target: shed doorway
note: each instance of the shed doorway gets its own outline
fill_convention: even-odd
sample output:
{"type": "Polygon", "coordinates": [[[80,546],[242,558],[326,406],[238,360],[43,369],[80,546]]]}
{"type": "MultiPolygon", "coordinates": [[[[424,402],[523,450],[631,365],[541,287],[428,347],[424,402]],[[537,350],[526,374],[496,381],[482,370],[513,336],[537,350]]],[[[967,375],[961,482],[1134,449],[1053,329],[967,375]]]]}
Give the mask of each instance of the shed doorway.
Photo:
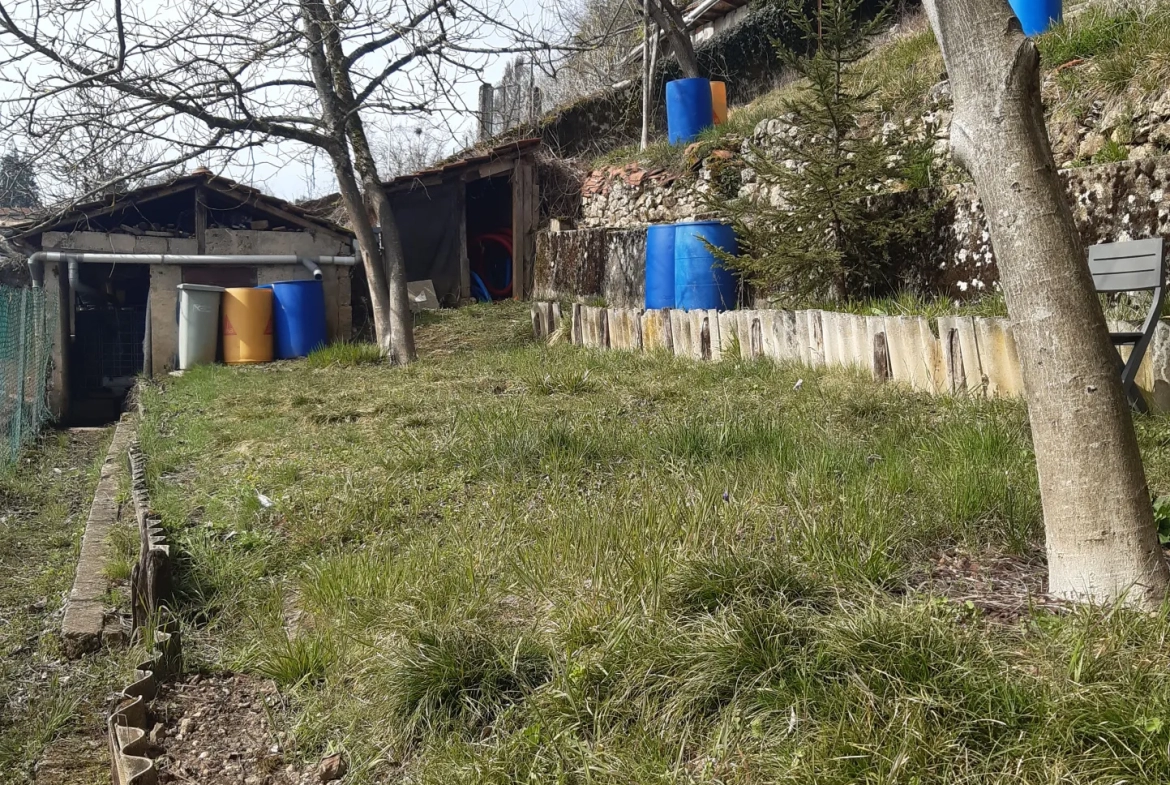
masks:
{"type": "Polygon", "coordinates": [[[471,297],[479,302],[489,302],[513,298],[514,291],[513,187],[509,175],[479,179],[467,184],[466,193],[467,257],[470,274],[471,297]]]}
{"type": "Polygon", "coordinates": [[[68,418],[71,424],[80,426],[103,425],[117,420],[122,411],[126,396],[144,369],[144,345],[150,284],[150,267],[144,264],[77,264],[77,283],[72,288],[69,367],[70,409],[68,418]]]}

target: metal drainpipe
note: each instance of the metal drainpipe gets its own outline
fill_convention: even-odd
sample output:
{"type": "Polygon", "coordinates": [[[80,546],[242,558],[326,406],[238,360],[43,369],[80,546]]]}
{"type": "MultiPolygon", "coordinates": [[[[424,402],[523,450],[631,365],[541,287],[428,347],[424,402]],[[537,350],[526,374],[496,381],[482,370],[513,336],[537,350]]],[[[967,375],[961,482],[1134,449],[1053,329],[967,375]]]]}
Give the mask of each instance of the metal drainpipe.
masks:
{"type": "Polygon", "coordinates": [[[322,276],[320,265],[327,264],[353,266],[357,260],[352,256],[325,256],[307,257],[295,255],[202,255],[138,254],[42,251],[29,256],[28,264],[34,288],[42,288],[44,279],[44,262],[67,263],[71,266],[82,263],[102,263],[111,264],[128,263],[184,265],[252,265],[301,264],[311,271],[315,280],[320,280],[322,276]]]}
{"type": "Polygon", "coordinates": [[[71,289],[80,294],[87,295],[100,301],[104,301],[107,299],[105,293],[87,284],[83,283],[80,279],[79,263],[71,260],[68,264],[68,278],[71,289]]]}

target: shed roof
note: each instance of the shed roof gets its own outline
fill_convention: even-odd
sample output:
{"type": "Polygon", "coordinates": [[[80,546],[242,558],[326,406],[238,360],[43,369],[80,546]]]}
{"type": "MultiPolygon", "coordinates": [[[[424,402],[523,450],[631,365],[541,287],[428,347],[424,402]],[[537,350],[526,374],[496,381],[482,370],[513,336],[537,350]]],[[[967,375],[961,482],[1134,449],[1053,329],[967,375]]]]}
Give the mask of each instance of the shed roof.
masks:
{"type": "MultiPolygon", "coordinates": [[[[539,148],[542,143],[541,138],[531,138],[503,143],[486,150],[473,148],[432,167],[385,181],[383,185],[391,193],[409,192],[418,189],[424,189],[457,179],[467,182],[498,175],[507,171],[521,155],[539,148]]],[[[344,215],[340,210],[340,197],[337,193],[301,203],[300,208],[310,214],[330,216],[337,221],[345,220],[344,215]]]]}
{"type": "Polygon", "coordinates": [[[537,148],[543,143],[539,137],[507,142],[486,150],[471,149],[433,167],[391,179],[384,184],[391,191],[408,190],[458,176],[467,181],[489,177],[499,173],[492,165],[502,162],[511,162],[526,152],[537,148]]]}
{"type": "Polygon", "coordinates": [[[90,224],[96,220],[123,212],[127,209],[201,188],[220,199],[228,208],[267,217],[304,230],[325,232],[348,238],[353,235],[340,224],[281,199],[202,168],[161,183],[103,197],[86,203],[59,205],[8,225],[5,232],[17,241],[51,231],[68,231],[90,224]]]}

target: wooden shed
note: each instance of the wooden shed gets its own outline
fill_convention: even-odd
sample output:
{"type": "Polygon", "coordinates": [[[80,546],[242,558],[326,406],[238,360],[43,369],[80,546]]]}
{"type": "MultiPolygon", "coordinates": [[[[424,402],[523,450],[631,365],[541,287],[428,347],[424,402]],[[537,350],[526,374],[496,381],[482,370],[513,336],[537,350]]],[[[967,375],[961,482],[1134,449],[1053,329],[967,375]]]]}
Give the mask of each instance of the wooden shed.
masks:
{"type": "MultiPolygon", "coordinates": [[[[531,294],[540,203],[535,154],[542,140],[529,139],[504,144],[483,152],[465,156],[428,169],[395,178],[385,184],[394,209],[410,282],[432,280],[440,304],[452,306],[478,299],[523,299],[531,294]]],[[[337,194],[304,204],[304,208],[342,222],[345,216],[337,194]]]]}

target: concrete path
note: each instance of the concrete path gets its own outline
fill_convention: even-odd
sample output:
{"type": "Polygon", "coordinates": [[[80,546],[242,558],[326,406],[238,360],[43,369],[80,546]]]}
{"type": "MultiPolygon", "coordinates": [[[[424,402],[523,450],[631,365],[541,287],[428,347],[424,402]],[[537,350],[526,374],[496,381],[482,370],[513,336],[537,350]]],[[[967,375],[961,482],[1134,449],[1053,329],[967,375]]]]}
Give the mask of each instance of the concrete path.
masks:
{"type": "Polygon", "coordinates": [[[128,415],[119,422],[103,465],[88,518],[72,589],[66,602],[62,627],[62,635],[66,653],[71,659],[100,648],[107,609],[107,595],[110,583],[104,572],[108,558],[108,539],[111,530],[118,520],[118,496],[121,478],[126,471],[127,452],[135,432],[135,421],[128,415]]]}

